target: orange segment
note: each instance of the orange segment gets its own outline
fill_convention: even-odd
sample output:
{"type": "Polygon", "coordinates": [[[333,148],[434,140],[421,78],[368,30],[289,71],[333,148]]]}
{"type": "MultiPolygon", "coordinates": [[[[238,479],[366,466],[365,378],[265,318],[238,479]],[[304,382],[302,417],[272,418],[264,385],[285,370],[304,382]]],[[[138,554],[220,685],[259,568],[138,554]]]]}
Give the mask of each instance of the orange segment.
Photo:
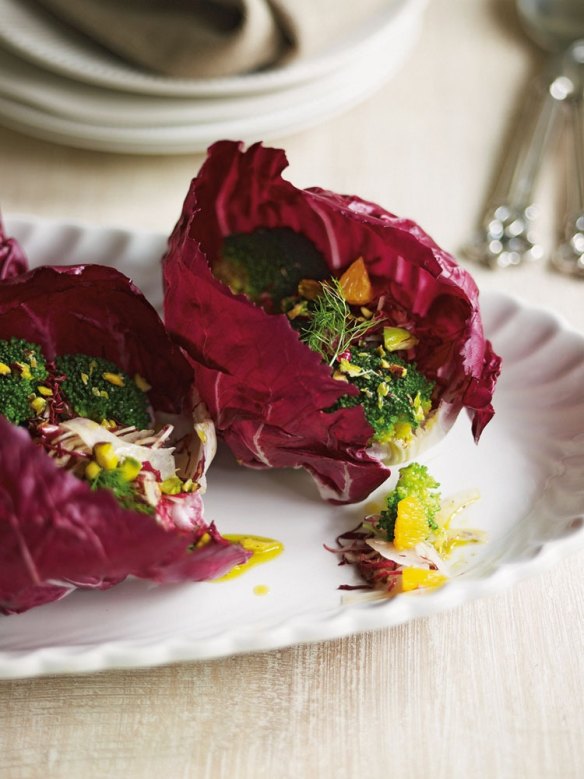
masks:
{"type": "Polygon", "coordinates": [[[352,263],[350,267],[343,273],[339,280],[342,291],[346,301],[351,305],[364,305],[370,302],[373,297],[373,288],[363,258],[361,257],[352,263]]]}
{"type": "Polygon", "coordinates": [[[440,573],[439,571],[415,568],[405,568],[402,573],[402,591],[406,592],[421,588],[432,588],[441,586],[447,581],[447,577],[440,573]]]}
{"type": "Polygon", "coordinates": [[[412,548],[426,539],[429,533],[429,527],[424,507],[416,497],[408,496],[397,503],[397,516],[395,524],[394,537],[394,544],[396,549],[400,551],[412,548]]]}

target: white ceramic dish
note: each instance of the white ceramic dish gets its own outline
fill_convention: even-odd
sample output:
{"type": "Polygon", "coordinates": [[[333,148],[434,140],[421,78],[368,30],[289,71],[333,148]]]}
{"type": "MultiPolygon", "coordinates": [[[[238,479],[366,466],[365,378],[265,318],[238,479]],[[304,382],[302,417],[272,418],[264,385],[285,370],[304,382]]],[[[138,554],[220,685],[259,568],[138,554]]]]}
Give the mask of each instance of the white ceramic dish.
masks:
{"type": "MultiPolygon", "coordinates": [[[[115,667],[137,667],[271,649],[301,642],[336,638],[364,630],[386,628],[494,592],[540,570],[584,545],[584,394],[584,338],[553,315],[494,292],[483,297],[483,314],[487,331],[504,359],[504,371],[495,396],[497,414],[477,448],[472,442],[467,418],[461,417],[449,435],[424,457],[448,494],[476,486],[483,493],[468,522],[487,531],[489,541],[466,559],[466,570],[439,591],[404,594],[392,600],[343,607],[337,585],[356,581],[355,574],[322,548],[339,533],[356,524],[363,510],[358,507],[333,507],[320,502],[309,478],[301,472],[255,472],[238,467],[227,452],[221,451],[210,473],[206,510],[224,532],[248,532],[282,539],[286,548],[281,557],[230,582],[158,587],[132,580],[104,593],[78,592],[61,601],[19,616],[0,618],[0,677],[95,671],[115,667]],[[261,598],[252,593],[256,584],[268,585],[269,593],[261,598]]],[[[157,305],[161,301],[158,260],[165,246],[162,236],[19,218],[7,219],[8,230],[22,241],[35,264],[46,262],[98,261],[116,265],[131,275],[157,305]]]]}
{"type": "MultiPolygon", "coordinates": [[[[348,39],[341,41],[313,58],[288,66],[235,77],[198,80],[175,79],[151,74],[129,65],[57,21],[39,8],[17,0],[0,0],[0,42],[23,58],[36,63],[45,69],[64,75],[71,79],[117,90],[164,96],[214,97],[230,95],[254,94],[279,90],[316,78],[363,59],[371,46],[394,36],[394,31],[418,18],[427,0],[390,0],[382,12],[354,30],[348,39]]],[[[392,48],[388,39],[388,51],[392,48]]]]}
{"type": "Polygon", "coordinates": [[[237,137],[251,141],[256,138],[272,139],[310,127],[347,109],[366,98],[383,84],[400,66],[416,39],[419,26],[417,18],[409,16],[402,18],[392,31],[392,40],[388,50],[386,45],[372,47],[366,58],[314,80],[293,86],[281,92],[198,100],[118,93],[78,83],[44,71],[0,48],[0,122],[37,137],[83,148],[114,152],[151,154],[188,153],[202,150],[219,137],[237,137]]]}

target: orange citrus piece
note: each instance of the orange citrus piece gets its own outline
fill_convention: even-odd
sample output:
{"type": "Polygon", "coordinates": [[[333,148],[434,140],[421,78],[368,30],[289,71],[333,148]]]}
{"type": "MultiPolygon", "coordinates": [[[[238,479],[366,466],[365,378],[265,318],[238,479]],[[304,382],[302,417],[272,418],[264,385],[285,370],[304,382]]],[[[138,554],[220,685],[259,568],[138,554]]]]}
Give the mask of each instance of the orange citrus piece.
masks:
{"type": "Polygon", "coordinates": [[[351,265],[342,275],[339,280],[342,291],[346,301],[351,305],[364,305],[370,302],[373,297],[373,288],[362,256],[355,261],[351,265]]]}
{"type": "Polygon", "coordinates": [[[399,551],[409,549],[414,547],[419,543],[425,540],[429,534],[429,528],[425,510],[422,504],[416,497],[408,496],[397,503],[397,514],[394,533],[394,546],[399,551]]]}
{"type": "Polygon", "coordinates": [[[406,592],[421,588],[430,588],[442,586],[447,581],[447,577],[440,573],[439,571],[415,568],[405,568],[402,573],[402,591],[406,592]]]}

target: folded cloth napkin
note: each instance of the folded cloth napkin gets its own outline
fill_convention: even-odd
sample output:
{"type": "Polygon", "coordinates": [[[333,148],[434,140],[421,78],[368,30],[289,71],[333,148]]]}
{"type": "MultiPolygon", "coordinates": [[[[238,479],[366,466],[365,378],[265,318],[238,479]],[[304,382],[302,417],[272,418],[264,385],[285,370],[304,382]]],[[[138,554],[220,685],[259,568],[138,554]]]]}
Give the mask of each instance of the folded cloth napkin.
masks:
{"type": "Polygon", "coordinates": [[[360,0],[356,2],[342,2],[338,0],[36,0],[53,15],[125,60],[148,70],[169,76],[187,78],[210,78],[244,73],[311,55],[349,34],[354,27],[382,9],[398,4],[401,0],[360,0]]]}

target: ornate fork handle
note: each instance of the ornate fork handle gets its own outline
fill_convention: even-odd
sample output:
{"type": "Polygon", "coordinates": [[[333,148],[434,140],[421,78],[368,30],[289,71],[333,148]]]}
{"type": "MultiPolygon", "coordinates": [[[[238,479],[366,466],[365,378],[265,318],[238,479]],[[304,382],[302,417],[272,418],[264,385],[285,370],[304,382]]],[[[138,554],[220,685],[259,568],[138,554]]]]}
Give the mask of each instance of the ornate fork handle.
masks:
{"type": "Polygon", "coordinates": [[[552,257],[552,262],[557,270],[571,275],[584,277],[584,93],[584,43],[579,43],[582,59],[578,59],[578,48],[574,47],[574,60],[580,72],[580,79],[575,81],[574,95],[566,102],[569,150],[567,217],[564,228],[563,239],[552,257]]]}
{"type": "Polygon", "coordinates": [[[518,265],[527,260],[537,260],[543,256],[543,249],[536,241],[533,234],[533,221],[536,215],[536,209],[533,203],[534,190],[543,155],[556,122],[558,103],[568,96],[571,83],[566,84],[567,79],[558,72],[558,67],[555,63],[553,70],[548,69],[529,84],[525,103],[511,143],[505,155],[499,176],[481,221],[479,230],[474,240],[462,250],[468,259],[493,268],[504,268],[518,265]]]}

